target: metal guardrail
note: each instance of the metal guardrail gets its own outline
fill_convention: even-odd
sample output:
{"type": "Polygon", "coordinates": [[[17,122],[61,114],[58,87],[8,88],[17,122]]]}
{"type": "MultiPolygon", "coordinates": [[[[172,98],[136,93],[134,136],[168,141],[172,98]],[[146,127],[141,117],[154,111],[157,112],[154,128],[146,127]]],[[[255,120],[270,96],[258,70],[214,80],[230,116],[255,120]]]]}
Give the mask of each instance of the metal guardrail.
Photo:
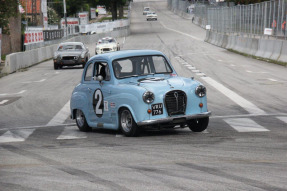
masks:
{"type": "Polygon", "coordinates": [[[256,4],[244,5],[239,5],[230,7],[207,8],[207,24],[211,25],[211,29],[218,32],[233,33],[237,33],[251,35],[258,35],[263,36],[266,28],[272,29],[273,33],[272,36],[278,37],[280,38],[284,37],[286,40],[286,30],[287,8],[287,0],[279,0],[273,1],[264,2],[256,4]]]}
{"type": "MultiPolygon", "coordinates": [[[[205,4],[195,3],[193,11],[191,14],[193,14],[196,22],[195,23],[203,27],[210,24],[211,30],[222,33],[230,33],[247,36],[257,36],[261,38],[267,36],[264,33],[265,29],[272,29],[272,37],[283,39],[287,40],[287,30],[286,26],[287,16],[287,0],[273,0],[271,1],[266,1],[261,3],[246,5],[239,5],[227,7],[228,6],[221,6],[227,3],[220,5],[218,4],[205,4]]],[[[186,12],[187,7],[191,4],[186,4],[187,0],[186,1],[178,0],[168,0],[168,7],[172,10],[177,10],[186,12]],[[182,7],[185,3],[186,7],[182,9],[182,7]]]]}

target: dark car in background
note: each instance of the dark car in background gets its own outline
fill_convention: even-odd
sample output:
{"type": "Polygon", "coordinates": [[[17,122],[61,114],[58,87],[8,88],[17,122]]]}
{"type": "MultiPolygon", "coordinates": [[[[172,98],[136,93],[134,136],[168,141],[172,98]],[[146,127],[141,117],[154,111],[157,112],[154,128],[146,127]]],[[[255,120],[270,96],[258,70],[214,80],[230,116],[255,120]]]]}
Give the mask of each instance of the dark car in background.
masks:
{"type": "Polygon", "coordinates": [[[81,42],[67,42],[59,44],[57,51],[54,54],[53,60],[54,64],[54,69],[57,70],[58,68],[62,68],[64,66],[70,66],[81,65],[84,67],[87,62],[88,61],[90,56],[89,49],[81,42]]]}

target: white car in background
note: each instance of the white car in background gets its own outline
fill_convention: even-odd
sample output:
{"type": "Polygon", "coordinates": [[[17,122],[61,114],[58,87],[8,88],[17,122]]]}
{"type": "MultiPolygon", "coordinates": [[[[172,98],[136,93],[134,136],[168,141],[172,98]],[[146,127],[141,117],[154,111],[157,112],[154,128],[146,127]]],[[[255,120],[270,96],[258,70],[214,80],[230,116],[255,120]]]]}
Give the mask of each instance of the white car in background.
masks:
{"type": "Polygon", "coordinates": [[[150,7],[144,7],[143,15],[145,15],[150,11],[150,7]]]}
{"type": "Polygon", "coordinates": [[[157,14],[154,12],[151,11],[147,13],[146,18],[147,21],[152,20],[157,20],[157,14]]]}
{"type": "Polygon", "coordinates": [[[101,39],[97,42],[95,50],[95,52],[96,55],[99,54],[110,52],[116,51],[120,50],[120,46],[118,42],[117,42],[115,38],[111,37],[105,37],[101,39]]]}

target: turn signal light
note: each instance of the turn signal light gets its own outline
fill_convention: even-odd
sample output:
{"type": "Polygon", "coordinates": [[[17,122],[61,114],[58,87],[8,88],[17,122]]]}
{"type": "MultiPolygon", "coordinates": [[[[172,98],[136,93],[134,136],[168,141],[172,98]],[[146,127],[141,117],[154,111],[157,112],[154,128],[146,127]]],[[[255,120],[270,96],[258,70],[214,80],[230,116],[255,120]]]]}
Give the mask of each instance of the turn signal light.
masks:
{"type": "Polygon", "coordinates": [[[151,109],[148,109],[147,112],[149,114],[152,112],[151,109]]]}
{"type": "Polygon", "coordinates": [[[203,107],[203,103],[200,103],[199,106],[201,109],[203,107]]]}

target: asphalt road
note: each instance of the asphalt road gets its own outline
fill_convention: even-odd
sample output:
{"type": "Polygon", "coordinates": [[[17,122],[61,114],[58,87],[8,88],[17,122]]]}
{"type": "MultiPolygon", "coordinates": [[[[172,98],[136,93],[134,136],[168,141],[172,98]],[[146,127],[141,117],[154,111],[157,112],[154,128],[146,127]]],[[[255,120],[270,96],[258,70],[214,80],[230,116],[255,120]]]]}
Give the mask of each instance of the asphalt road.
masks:
{"type": "MultiPolygon", "coordinates": [[[[52,60],[41,63],[26,70],[9,75],[0,79],[0,191],[22,190],[124,190],[173,190],[257,190],[287,190],[287,109],[286,104],[287,82],[286,67],[272,64],[241,56],[204,42],[205,30],[174,14],[168,10],[166,1],[133,1],[131,16],[131,36],[118,39],[123,49],[153,49],[162,51],[168,56],[179,75],[193,77],[203,83],[207,88],[209,110],[213,112],[208,129],[202,133],[194,133],[187,129],[182,129],[159,131],[145,131],[140,137],[127,138],[114,131],[98,130],[88,133],[79,132],[74,121],[69,119],[69,100],[73,89],[80,79],[83,69],[78,67],[53,70],[52,60]],[[144,6],[149,6],[158,13],[158,21],[147,21],[142,14],[144,6]]],[[[90,52],[94,52],[95,44],[89,44],[90,52]]]]}

